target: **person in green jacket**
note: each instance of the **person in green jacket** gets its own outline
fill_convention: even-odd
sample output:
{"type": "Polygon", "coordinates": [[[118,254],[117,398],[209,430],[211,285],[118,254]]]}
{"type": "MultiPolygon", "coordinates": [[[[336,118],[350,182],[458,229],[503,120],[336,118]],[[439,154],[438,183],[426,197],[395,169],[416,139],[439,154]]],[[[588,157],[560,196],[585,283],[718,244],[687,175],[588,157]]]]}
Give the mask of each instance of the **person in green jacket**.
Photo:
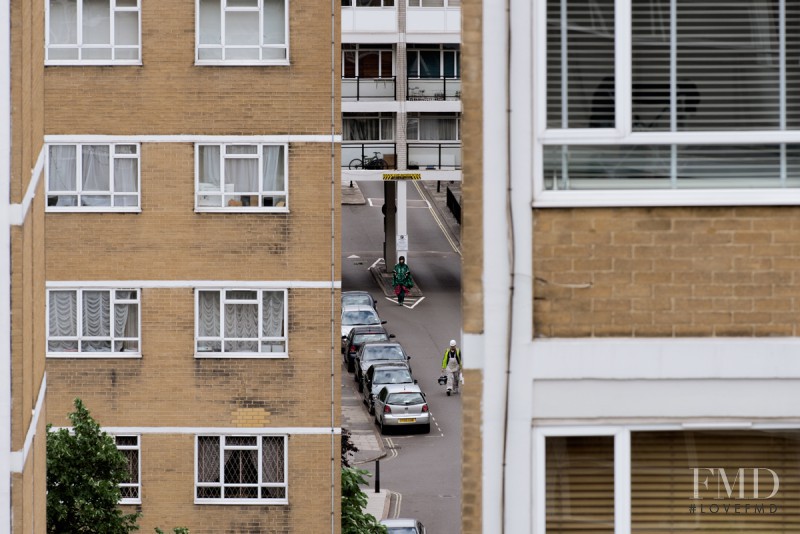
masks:
{"type": "Polygon", "coordinates": [[[394,292],[398,299],[398,304],[402,306],[404,301],[405,296],[410,290],[414,284],[408,265],[405,262],[405,256],[399,256],[399,263],[394,266],[392,282],[394,288],[394,292]]]}
{"type": "Polygon", "coordinates": [[[461,351],[457,348],[455,340],[450,340],[450,346],[445,350],[442,362],[442,370],[446,375],[447,379],[446,392],[449,397],[452,392],[458,393],[461,376],[461,351]]]}

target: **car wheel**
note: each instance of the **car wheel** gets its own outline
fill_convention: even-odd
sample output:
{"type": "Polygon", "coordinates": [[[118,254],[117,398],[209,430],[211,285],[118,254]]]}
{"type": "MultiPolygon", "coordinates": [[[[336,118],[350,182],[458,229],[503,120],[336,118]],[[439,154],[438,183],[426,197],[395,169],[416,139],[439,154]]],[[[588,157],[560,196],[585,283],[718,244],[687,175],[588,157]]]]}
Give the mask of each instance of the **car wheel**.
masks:
{"type": "Polygon", "coordinates": [[[355,370],[355,366],[353,361],[349,359],[347,359],[347,371],[350,372],[354,372],[355,370]]]}
{"type": "Polygon", "coordinates": [[[383,423],[383,422],[382,418],[379,425],[380,427],[380,432],[383,436],[386,432],[386,429],[383,423]]]}
{"type": "Polygon", "coordinates": [[[368,411],[370,415],[374,415],[375,413],[374,403],[370,402],[369,404],[368,402],[368,411]]]}
{"type": "Polygon", "coordinates": [[[360,382],[360,377],[357,371],[356,373],[355,371],[354,376],[354,381],[359,382],[360,382]]]}
{"type": "Polygon", "coordinates": [[[422,426],[422,433],[427,434],[429,434],[431,429],[431,427],[430,423],[429,423],[422,426]]]}
{"type": "Polygon", "coordinates": [[[360,380],[357,387],[358,391],[359,392],[363,392],[364,387],[362,382],[360,380]]]}

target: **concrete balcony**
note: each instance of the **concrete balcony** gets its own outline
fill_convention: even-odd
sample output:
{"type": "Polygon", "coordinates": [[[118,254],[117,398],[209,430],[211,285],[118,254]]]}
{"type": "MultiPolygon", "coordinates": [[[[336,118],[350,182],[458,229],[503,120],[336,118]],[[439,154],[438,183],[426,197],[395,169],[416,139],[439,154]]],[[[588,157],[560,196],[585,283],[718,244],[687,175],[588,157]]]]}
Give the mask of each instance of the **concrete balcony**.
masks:
{"type": "Polygon", "coordinates": [[[396,42],[399,29],[397,11],[396,7],[348,6],[342,6],[341,21],[342,42],[396,42]],[[348,34],[355,39],[347,39],[348,34]]]}
{"type": "Polygon", "coordinates": [[[413,7],[409,6],[407,10],[406,32],[409,36],[409,42],[423,42],[412,37],[413,34],[427,35],[450,34],[456,36],[460,35],[461,15],[461,10],[460,6],[456,7],[451,6],[445,7],[413,7]]]}

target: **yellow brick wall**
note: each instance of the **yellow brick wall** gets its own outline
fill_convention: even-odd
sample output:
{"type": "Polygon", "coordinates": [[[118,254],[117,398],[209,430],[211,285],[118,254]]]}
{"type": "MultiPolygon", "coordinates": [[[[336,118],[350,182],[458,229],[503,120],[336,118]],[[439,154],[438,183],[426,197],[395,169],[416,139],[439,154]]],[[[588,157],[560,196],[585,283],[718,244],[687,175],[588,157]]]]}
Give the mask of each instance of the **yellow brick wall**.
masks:
{"type": "MultiPolygon", "coordinates": [[[[142,66],[83,67],[65,66],[47,66],[45,89],[48,134],[78,133],[91,134],[164,134],[191,133],[243,135],[250,134],[327,134],[331,128],[331,40],[339,47],[339,9],[336,9],[335,32],[331,35],[331,3],[319,0],[303,0],[287,2],[290,8],[290,66],[195,66],[195,0],[175,0],[167,2],[142,2],[142,66]]],[[[339,54],[335,54],[336,94],[333,102],[339,117],[339,54]]],[[[341,129],[337,118],[336,129],[341,129]]]]}
{"type": "Polygon", "coordinates": [[[745,336],[797,336],[800,317],[800,291],[797,287],[800,261],[796,244],[800,241],[797,207],[721,207],[717,208],[658,208],[535,210],[534,218],[534,326],[537,337],[620,336],[624,337],[745,336]]]}

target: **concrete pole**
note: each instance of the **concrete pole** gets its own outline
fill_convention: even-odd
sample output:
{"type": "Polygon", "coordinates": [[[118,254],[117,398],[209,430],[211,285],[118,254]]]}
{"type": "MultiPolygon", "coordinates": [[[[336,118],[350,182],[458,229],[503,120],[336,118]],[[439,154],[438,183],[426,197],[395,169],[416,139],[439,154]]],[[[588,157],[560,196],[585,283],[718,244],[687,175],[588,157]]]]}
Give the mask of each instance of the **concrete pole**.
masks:
{"type": "Polygon", "coordinates": [[[396,182],[392,181],[384,181],[384,206],[382,210],[384,214],[384,234],[385,238],[384,245],[384,255],[386,272],[391,272],[394,266],[397,262],[396,245],[397,224],[396,217],[396,182]]]}
{"type": "Polygon", "coordinates": [[[407,227],[407,184],[405,180],[396,182],[397,196],[397,207],[396,230],[397,234],[396,243],[397,256],[402,255],[406,257],[406,263],[409,264],[409,252],[408,248],[409,239],[407,227]]]}

